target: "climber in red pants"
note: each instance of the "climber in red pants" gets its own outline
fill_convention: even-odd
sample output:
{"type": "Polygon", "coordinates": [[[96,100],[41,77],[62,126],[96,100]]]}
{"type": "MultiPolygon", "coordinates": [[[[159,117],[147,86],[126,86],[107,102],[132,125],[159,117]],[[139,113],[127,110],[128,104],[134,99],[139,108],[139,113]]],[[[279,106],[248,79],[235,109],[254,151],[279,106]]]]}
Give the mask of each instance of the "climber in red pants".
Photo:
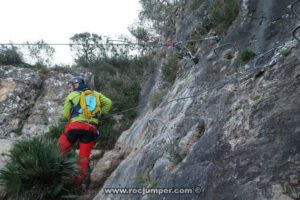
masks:
{"type": "Polygon", "coordinates": [[[83,180],[86,176],[89,165],[89,158],[96,139],[98,135],[97,128],[99,121],[96,116],[108,114],[112,103],[110,99],[98,92],[91,90],[81,77],[73,77],[68,83],[68,89],[70,93],[65,99],[64,106],[63,117],[68,120],[63,133],[58,140],[58,147],[63,156],[69,150],[70,150],[77,141],[79,141],[79,157],[78,166],[80,170],[79,174],[75,178],[75,183],[78,187],[82,184],[83,180]]]}

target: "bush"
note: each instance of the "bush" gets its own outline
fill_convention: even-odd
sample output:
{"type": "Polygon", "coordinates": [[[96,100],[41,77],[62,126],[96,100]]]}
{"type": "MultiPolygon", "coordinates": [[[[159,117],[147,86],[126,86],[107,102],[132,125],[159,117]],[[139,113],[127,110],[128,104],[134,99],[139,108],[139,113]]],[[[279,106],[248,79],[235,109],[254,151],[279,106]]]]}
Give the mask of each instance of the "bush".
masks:
{"type": "Polygon", "coordinates": [[[158,106],[159,106],[162,101],[164,96],[166,95],[166,91],[160,91],[156,92],[152,95],[150,97],[150,104],[152,108],[153,109],[154,109],[158,106]]]}
{"type": "Polygon", "coordinates": [[[121,133],[119,130],[115,130],[113,127],[116,123],[114,119],[112,117],[108,117],[101,123],[100,128],[100,136],[97,141],[95,148],[100,149],[113,149],[114,145],[121,133]]]}
{"type": "Polygon", "coordinates": [[[175,81],[177,72],[179,68],[178,62],[178,58],[174,55],[174,56],[169,57],[166,63],[162,66],[162,70],[163,80],[167,82],[173,83],[175,81]]]}
{"type": "Polygon", "coordinates": [[[189,39],[190,40],[192,41],[187,44],[187,48],[191,51],[192,54],[195,54],[197,50],[196,48],[196,44],[198,44],[201,39],[205,36],[206,32],[203,28],[203,30],[197,30],[193,31],[189,39]]]}
{"type": "Polygon", "coordinates": [[[189,5],[189,9],[193,10],[197,10],[201,5],[204,1],[205,0],[193,0],[187,3],[191,3],[189,5]]]}
{"type": "Polygon", "coordinates": [[[289,54],[290,56],[291,50],[292,49],[285,48],[279,51],[279,52],[282,56],[287,57],[289,54]]]}
{"type": "Polygon", "coordinates": [[[22,64],[22,57],[18,52],[16,47],[12,46],[11,48],[5,47],[0,48],[0,64],[5,65],[15,65],[22,64]]]}
{"type": "Polygon", "coordinates": [[[171,141],[166,144],[166,150],[168,154],[168,159],[174,166],[180,163],[183,159],[182,155],[180,153],[179,142],[177,141],[171,141]]]}
{"type": "Polygon", "coordinates": [[[248,49],[244,49],[240,54],[240,57],[241,61],[245,62],[249,62],[256,54],[250,49],[246,48],[248,49]]]}
{"type": "Polygon", "coordinates": [[[95,86],[97,91],[99,91],[111,99],[113,103],[112,109],[110,113],[121,113],[123,119],[118,122],[120,123],[115,122],[114,118],[110,115],[100,127],[100,131],[102,135],[99,139],[97,147],[102,148],[111,149],[121,133],[130,127],[137,115],[137,109],[141,87],[141,82],[143,78],[143,73],[148,64],[148,60],[144,57],[111,57],[94,63],[95,86]]]}
{"type": "Polygon", "coordinates": [[[59,151],[54,140],[38,138],[35,138],[30,140],[22,141],[16,144],[10,152],[10,156],[11,160],[7,163],[4,169],[0,170],[0,183],[5,185],[7,191],[13,198],[20,199],[61,199],[74,197],[75,192],[73,183],[73,177],[77,174],[78,170],[76,165],[77,159],[76,155],[74,151],[62,156],[59,151]]]}
{"type": "Polygon", "coordinates": [[[143,184],[144,185],[148,188],[154,188],[156,187],[158,183],[156,179],[152,179],[149,175],[140,175],[142,176],[137,176],[136,179],[139,184],[143,184]]]}
{"type": "Polygon", "coordinates": [[[224,0],[223,2],[219,1],[218,1],[211,7],[210,12],[212,19],[212,21],[213,25],[217,27],[218,26],[222,27],[223,29],[227,29],[237,16],[239,12],[239,4],[238,0],[224,0]]]}

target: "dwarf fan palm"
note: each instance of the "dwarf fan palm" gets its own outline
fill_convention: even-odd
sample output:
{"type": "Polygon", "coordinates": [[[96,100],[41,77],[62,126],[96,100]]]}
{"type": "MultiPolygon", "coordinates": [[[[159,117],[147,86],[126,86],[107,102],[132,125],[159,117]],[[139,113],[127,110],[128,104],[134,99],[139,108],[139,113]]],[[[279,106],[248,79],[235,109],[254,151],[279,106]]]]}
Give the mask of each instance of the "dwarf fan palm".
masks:
{"type": "Polygon", "coordinates": [[[73,190],[72,179],[78,171],[76,164],[77,158],[75,152],[71,152],[64,156],[61,156],[55,141],[50,139],[34,138],[34,139],[18,142],[10,152],[10,160],[6,165],[4,169],[0,170],[0,183],[6,186],[7,192],[12,196],[18,199],[63,199],[72,197],[75,191],[73,190]]]}

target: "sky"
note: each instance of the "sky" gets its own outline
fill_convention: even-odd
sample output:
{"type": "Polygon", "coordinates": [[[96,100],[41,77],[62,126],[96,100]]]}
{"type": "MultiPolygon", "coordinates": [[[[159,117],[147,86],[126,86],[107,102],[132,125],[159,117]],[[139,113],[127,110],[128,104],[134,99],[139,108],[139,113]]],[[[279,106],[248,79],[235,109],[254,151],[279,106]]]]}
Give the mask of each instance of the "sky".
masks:
{"type": "MultiPolygon", "coordinates": [[[[115,38],[121,34],[130,35],[128,27],[138,19],[138,12],[140,9],[139,0],[0,0],[0,6],[1,10],[0,15],[0,43],[6,43],[10,41],[17,43],[22,43],[26,41],[35,42],[42,39],[47,43],[70,43],[69,38],[77,33],[88,32],[115,38]]],[[[62,63],[67,64],[72,64],[72,58],[68,46],[55,46],[56,51],[54,59],[54,63],[58,64],[62,63]]]]}

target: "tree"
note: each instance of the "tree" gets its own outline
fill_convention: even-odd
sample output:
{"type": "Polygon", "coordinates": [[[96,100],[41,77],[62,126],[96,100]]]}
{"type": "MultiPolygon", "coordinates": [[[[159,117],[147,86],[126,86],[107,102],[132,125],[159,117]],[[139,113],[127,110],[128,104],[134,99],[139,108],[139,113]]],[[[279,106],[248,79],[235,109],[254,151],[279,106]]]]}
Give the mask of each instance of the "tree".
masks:
{"type": "Polygon", "coordinates": [[[94,66],[104,62],[110,62],[117,59],[127,59],[130,53],[130,50],[136,48],[130,40],[124,36],[120,36],[119,40],[112,40],[107,36],[104,40],[103,37],[96,34],[86,32],[77,34],[70,38],[72,44],[70,46],[72,52],[75,59],[75,61],[78,66],[89,67],[94,67],[94,66]]]}
{"type": "Polygon", "coordinates": [[[142,6],[142,11],[139,13],[139,17],[141,21],[147,21],[147,20],[151,22],[153,27],[157,32],[161,34],[166,31],[165,30],[168,23],[169,16],[170,16],[175,9],[177,7],[184,4],[185,0],[141,0],[139,1],[142,6]]]}
{"type": "Polygon", "coordinates": [[[78,65],[81,65],[85,67],[89,67],[98,57],[107,57],[106,50],[103,45],[102,43],[103,41],[102,37],[96,34],[93,34],[86,32],[82,33],[80,33],[76,34],[70,38],[72,44],[70,45],[71,51],[74,55],[75,61],[78,65]]]}
{"type": "Polygon", "coordinates": [[[45,43],[43,39],[32,44],[31,43],[27,41],[26,44],[27,44],[24,49],[26,51],[28,51],[28,59],[30,63],[31,61],[34,65],[39,66],[47,66],[51,65],[53,60],[53,56],[55,52],[55,49],[46,43],[45,43]]]}

